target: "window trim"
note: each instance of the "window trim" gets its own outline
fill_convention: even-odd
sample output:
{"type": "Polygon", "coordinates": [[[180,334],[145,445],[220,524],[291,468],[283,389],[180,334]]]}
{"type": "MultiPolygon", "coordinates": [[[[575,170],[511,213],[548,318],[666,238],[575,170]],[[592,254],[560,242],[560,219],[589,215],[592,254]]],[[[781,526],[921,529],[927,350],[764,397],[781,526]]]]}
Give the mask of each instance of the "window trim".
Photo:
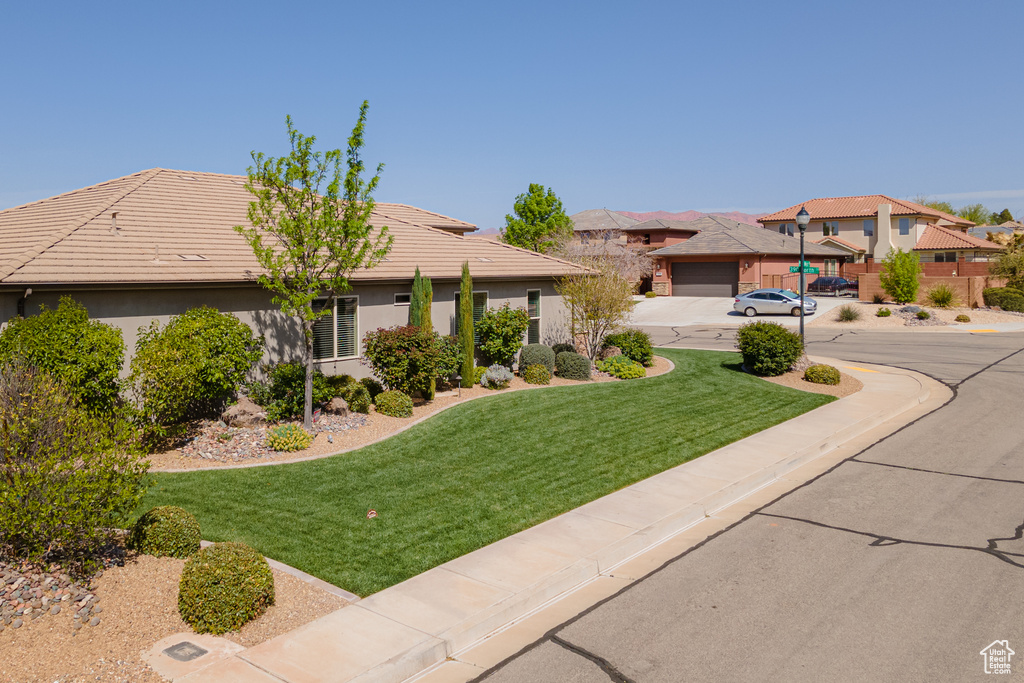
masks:
{"type": "Polygon", "coordinates": [[[411,305],[411,292],[400,292],[394,294],[394,306],[407,306],[411,305]],[[399,296],[409,297],[409,301],[400,302],[398,299],[399,296]]]}
{"type": "MultiPolygon", "coordinates": [[[[355,336],[354,355],[348,356],[334,356],[327,358],[314,359],[314,363],[325,363],[356,359],[360,357],[361,353],[360,316],[359,312],[360,306],[358,294],[347,294],[334,297],[332,316],[334,321],[333,326],[333,351],[337,355],[338,347],[337,322],[337,303],[339,299],[351,299],[355,301],[355,336]]],[[[315,298],[313,303],[327,300],[331,297],[324,296],[315,298]]]]}
{"type": "MultiPolygon", "coordinates": [[[[542,308],[543,290],[539,288],[526,290],[526,307],[528,315],[529,316],[530,294],[532,292],[537,292],[538,296],[537,305],[537,317],[529,317],[531,323],[535,319],[537,322],[537,343],[541,343],[542,319],[542,308]]],[[[527,329],[527,343],[529,343],[529,326],[527,329]]]]}

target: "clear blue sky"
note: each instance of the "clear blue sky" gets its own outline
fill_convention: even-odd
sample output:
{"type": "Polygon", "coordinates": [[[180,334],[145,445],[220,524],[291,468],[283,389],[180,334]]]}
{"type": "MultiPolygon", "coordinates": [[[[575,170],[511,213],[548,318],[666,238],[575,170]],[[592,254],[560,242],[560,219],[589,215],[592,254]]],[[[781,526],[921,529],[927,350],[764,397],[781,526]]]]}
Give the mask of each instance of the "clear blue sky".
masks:
{"type": "Polygon", "coordinates": [[[534,181],[554,188],[570,213],[600,207],[623,210],[775,210],[811,197],[879,193],[906,198],[922,194],[1024,214],[1024,90],[1022,86],[1024,3],[1014,0],[987,2],[557,2],[205,2],[8,3],[3,12],[0,60],[0,209],[154,167],[244,174],[252,149],[275,155],[286,153],[285,114],[326,147],[344,147],[362,99],[370,100],[365,160],[386,163],[377,199],[419,205],[490,228],[500,226],[515,197],[534,181]]]}

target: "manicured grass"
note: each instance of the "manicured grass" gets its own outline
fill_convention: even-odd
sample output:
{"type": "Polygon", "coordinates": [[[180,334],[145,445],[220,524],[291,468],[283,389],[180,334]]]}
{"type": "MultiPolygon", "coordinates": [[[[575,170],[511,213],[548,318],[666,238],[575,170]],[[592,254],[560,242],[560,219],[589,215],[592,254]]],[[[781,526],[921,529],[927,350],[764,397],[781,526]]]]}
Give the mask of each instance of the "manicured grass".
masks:
{"type": "Polygon", "coordinates": [[[740,361],[737,353],[672,350],[658,350],[677,365],[673,372],[651,379],[541,389],[500,394],[459,405],[386,441],[335,457],[291,465],[159,475],[139,511],[173,503],[197,515],[206,540],[247,542],[268,555],[363,597],[650,476],[831,401],[832,397],[806,393],[771,384],[738,371],[740,361]],[[365,517],[370,507],[380,514],[375,520],[365,517]]]}

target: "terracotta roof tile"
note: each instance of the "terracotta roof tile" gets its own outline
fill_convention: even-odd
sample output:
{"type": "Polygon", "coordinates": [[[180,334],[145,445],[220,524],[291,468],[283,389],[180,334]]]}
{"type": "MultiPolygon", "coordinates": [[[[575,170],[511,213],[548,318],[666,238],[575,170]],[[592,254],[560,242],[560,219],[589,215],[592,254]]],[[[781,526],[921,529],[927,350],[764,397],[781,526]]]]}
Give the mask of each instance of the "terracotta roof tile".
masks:
{"type": "Polygon", "coordinates": [[[844,247],[846,247],[858,253],[866,253],[866,249],[850,242],[835,236],[828,236],[813,242],[817,244],[822,244],[829,241],[836,243],[844,247]]]}
{"type": "Polygon", "coordinates": [[[958,231],[935,225],[928,225],[913,250],[980,250],[1003,251],[1005,247],[983,239],[958,231]]]}
{"type": "Polygon", "coordinates": [[[906,200],[899,200],[883,195],[868,195],[863,196],[824,198],[812,199],[777,212],[760,217],[758,221],[762,223],[769,221],[794,221],[801,207],[805,207],[813,220],[818,220],[877,216],[877,206],[886,203],[892,205],[891,216],[908,215],[922,215],[940,218],[960,226],[969,227],[975,224],[965,219],[906,200]]]}
{"type": "MultiPolygon", "coordinates": [[[[246,223],[250,194],[244,189],[245,176],[153,169],[0,212],[0,284],[228,282],[254,280],[260,268],[245,240],[232,227],[246,223]],[[112,214],[116,213],[116,231],[112,226],[112,214]],[[192,254],[203,258],[186,261],[192,254]]],[[[417,265],[426,277],[458,279],[463,261],[468,261],[475,278],[520,278],[557,276],[579,269],[577,265],[494,242],[454,234],[447,230],[467,223],[405,205],[378,203],[370,222],[377,227],[386,226],[395,240],[386,260],[373,269],[356,271],[353,281],[409,279],[417,265]],[[416,223],[414,219],[449,225],[444,229],[416,223]]]]}

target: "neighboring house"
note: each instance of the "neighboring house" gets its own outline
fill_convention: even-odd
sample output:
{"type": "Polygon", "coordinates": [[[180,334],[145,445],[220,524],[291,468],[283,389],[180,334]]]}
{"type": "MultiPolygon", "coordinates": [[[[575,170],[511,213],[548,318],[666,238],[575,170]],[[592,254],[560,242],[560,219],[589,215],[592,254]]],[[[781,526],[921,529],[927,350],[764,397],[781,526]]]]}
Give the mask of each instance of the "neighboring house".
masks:
{"type": "MultiPolygon", "coordinates": [[[[796,214],[804,207],[811,216],[806,232],[807,238],[846,252],[850,263],[862,263],[869,259],[882,260],[891,248],[901,248],[905,251],[914,250],[931,226],[964,233],[975,224],[962,218],[909,201],[896,199],[883,195],[811,199],[783,210],[758,218],[759,222],[769,231],[791,236],[797,233],[796,214]]],[[[970,254],[969,260],[987,260],[987,251],[979,250],[986,253],[970,254]]]]}
{"type": "Polygon", "coordinates": [[[997,243],[976,237],[968,233],[944,227],[930,225],[925,228],[914,249],[919,254],[921,263],[949,263],[989,261],[1006,248],[997,243]]]}
{"type": "MultiPolygon", "coordinates": [[[[641,234],[644,241],[650,236],[651,245],[667,244],[648,253],[655,261],[652,289],[660,295],[687,296],[733,296],[767,286],[796,286],[797,275],[790,277],[789,269],[799,264],[800,238],[769,232],[764,229],[717,216],[707,216],[693,221],[650,221],[661,226],[657,230],[653,225],[638,232],[631,230],[630,234],[641,234]]],[[[835,273],[847,255],[846,251],[806,240],[804,252],[806,260],[824,274],[835,273]]]]}
{"type": "MultiPolygon", "coordinates": [[[[0,319],[6,320],[19,313],[38,313],[40,303],[55,308],[61,295],[69,295],[84,304],[92,317],[122,329],[129,357],[134,349],[138,328],[203,304],[234,314],[266,338],[268,361],[300,356],[300,333],[294,319],[283,316],[269,293],[255,282],[261,270],[246,241],[232,227],[246,224],[250,194],[244,189],[245,176],[153,169],[0,212],[0,319]]],[[[321,301],[333,311],[315,326],[314,355],[326,374],[368,375],[360,363],[361,341],[367,330],[406,324],[414,268],[433,281],[433,325],[441,334],[454,332],[461,266],[468,260],[474,281],[476,317],[487,307],[507,303],[530,311],[529,341],[565,341],[565,311],[554,289],[555,278],[580,269],[572,263],[480,238],[462,236],[475,225],[406,205],[377,203],[370,222],[376,227],[386,226],[395,241],[386,259],[375,268],[359,270],[351,278],[352,290],[332,301],[321,301]]]]}
{"type": "Polygon", "coordinates": [[[1007,221],[998,225],[984,225],[973,227],[968,231],[970,235],[982,239],[1004,246],[1009,245],[1018,236],[1024,233],[1024,224],[1017,221],[1007,221]]]}
{"type": "Polygon", "coordinates": [[[578,233],[589,233],[619,230],[629,227],[639,222],[635,219],[606,209],[592,209],[580,212],[570,216],[574,226],[574,231],[578,233]]]}

